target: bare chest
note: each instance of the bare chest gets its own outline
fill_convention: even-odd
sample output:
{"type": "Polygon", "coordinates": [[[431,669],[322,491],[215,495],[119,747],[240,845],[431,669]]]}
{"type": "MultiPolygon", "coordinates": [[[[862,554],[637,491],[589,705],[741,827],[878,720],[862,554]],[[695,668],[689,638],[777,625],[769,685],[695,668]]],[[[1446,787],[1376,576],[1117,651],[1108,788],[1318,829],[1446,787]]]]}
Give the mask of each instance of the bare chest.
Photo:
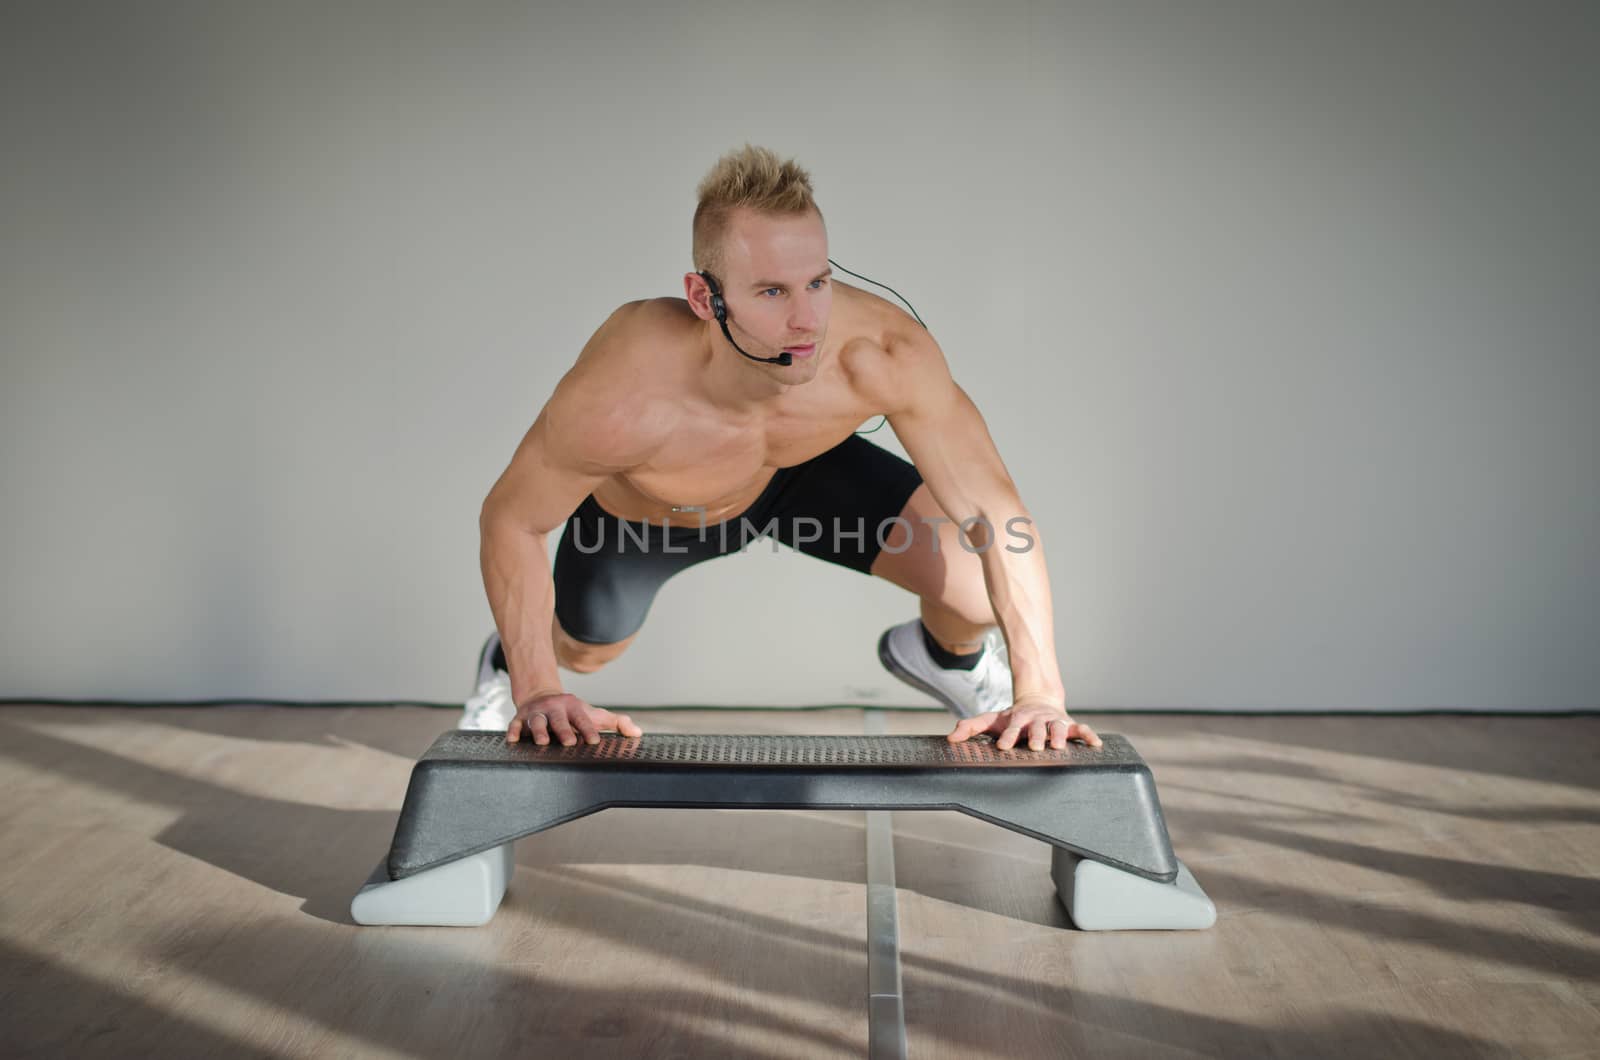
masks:
{"type": "Polygon", "coordinates": [[[825,412],[813,409],[777,414],[769,418],[734,422],[710,417],[686,422],[648,463],[613,477],[596,490],[596,500],[612,514],[641,521],[683,523],[685,511],[710,523],[735,516],[746,509],[768,484],[777,469],[802,464],[846,440],[871,413],[851,402],[825,412]]]}

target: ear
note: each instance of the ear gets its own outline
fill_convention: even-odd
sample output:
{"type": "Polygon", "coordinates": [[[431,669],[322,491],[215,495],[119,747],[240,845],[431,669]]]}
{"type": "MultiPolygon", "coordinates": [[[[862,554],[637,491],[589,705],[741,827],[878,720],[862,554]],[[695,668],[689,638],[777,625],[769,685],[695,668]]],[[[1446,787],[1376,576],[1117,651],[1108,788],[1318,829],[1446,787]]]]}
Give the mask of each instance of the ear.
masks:
{"type": "Polygon", "coordinates": [[[711,303],[711,286],[704,272],[690,272],[683,275],[687,303],[696,316],[703,320],[710,320],[715,318],[711,303]]]}

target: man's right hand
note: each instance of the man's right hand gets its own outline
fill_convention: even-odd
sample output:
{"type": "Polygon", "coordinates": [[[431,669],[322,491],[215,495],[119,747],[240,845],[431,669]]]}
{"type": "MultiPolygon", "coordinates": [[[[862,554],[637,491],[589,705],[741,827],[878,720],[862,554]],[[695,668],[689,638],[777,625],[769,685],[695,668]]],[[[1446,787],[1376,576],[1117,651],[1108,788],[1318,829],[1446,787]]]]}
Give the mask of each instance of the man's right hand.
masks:
{"type": "Polygon", "coordinates": [[[600,731],[615,731],[626,737],[638,737],[644,734],[629,716],[592,706],[576,696],[564,691],[537,696],[519,707],[507,730],[507,742],[517,743],[525,732],[532,734],[535,745],[548,745],[553,737],[564,746],[575,746],[580,735],[588,745],[598,744],[600,731]]]}

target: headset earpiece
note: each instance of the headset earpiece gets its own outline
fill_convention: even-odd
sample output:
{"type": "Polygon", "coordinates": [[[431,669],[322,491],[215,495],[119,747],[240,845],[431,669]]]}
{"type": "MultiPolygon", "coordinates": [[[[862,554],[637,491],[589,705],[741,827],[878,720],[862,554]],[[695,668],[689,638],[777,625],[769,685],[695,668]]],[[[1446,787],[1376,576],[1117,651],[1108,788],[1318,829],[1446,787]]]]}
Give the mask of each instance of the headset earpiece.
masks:
{"type": "Polygon", "coordinates": [[[710,305],[714,316],[719,323],[725,323],[726,317],[726,306],[714,278],[707,272],[702,270],[697,273],[707,282],[711,292],[710,305]]]}
{"type": "Polygon", "coordinates": [[[783,351],[776,357],[769,358],[757,357],[743,350],[733,339],[728,326],[726,304],[715,280],[708,271],[701,270],[696,273],[704,279],[710,290],[710,304],[713,314],[721,327],[723,334],[733,348],[743,356],[753,361],[784,366],[788,366],[793,363],[793,356],[787,351],[783,351]]]}

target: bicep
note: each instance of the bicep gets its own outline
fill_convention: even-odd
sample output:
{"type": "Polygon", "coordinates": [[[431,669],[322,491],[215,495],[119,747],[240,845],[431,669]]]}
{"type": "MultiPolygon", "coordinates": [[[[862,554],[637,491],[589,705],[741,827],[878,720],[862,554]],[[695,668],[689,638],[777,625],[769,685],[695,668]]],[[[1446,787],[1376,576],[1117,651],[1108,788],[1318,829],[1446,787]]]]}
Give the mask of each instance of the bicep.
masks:
{"type": "Polygon", "coordinates": [[[480,521],[501,520],[545,534],[560,526],[595,488],[607,478],[647,461],[670,422],[662,413],[662,404],[636,391],[623,390],[620,400],[615,384],[619,366],[618,353],[629,342],[626,324],[638,303],[628,303],[613,313],[586,345],[577,365],[564,376],[513,454],[512,459],[484,501],[480,521]]]}
{"type": "Polygon", "coordinates": [[[905,380],[901,405],[888,419],[943,512],[958,522],[974,516],[985,515],[1015,489],[981,413],[966,391],[956,383],[937,344],[929,336],[907,352],[902,367],[905,380]]]}
{"type": "Polygon", "coordinates": [[[652,402],[618,402],[598,380],[568,377],[560,384],[519,445],[510,462],[485,499],[481,520],[505,520],[523,528],[547,534],[561,525],[603,480],[648,461],[666,424],[652,402]]]}
{"type": "Polygon", "coordinates": [[[483,504],[481,522],[508,522],[521,528],[546,534],[563,524],[588,494],[616,470],[585,460],[572,444],[556,435],[548,408],[542,411],[517,448],[507,467],[491,489],[483,504]]]}

